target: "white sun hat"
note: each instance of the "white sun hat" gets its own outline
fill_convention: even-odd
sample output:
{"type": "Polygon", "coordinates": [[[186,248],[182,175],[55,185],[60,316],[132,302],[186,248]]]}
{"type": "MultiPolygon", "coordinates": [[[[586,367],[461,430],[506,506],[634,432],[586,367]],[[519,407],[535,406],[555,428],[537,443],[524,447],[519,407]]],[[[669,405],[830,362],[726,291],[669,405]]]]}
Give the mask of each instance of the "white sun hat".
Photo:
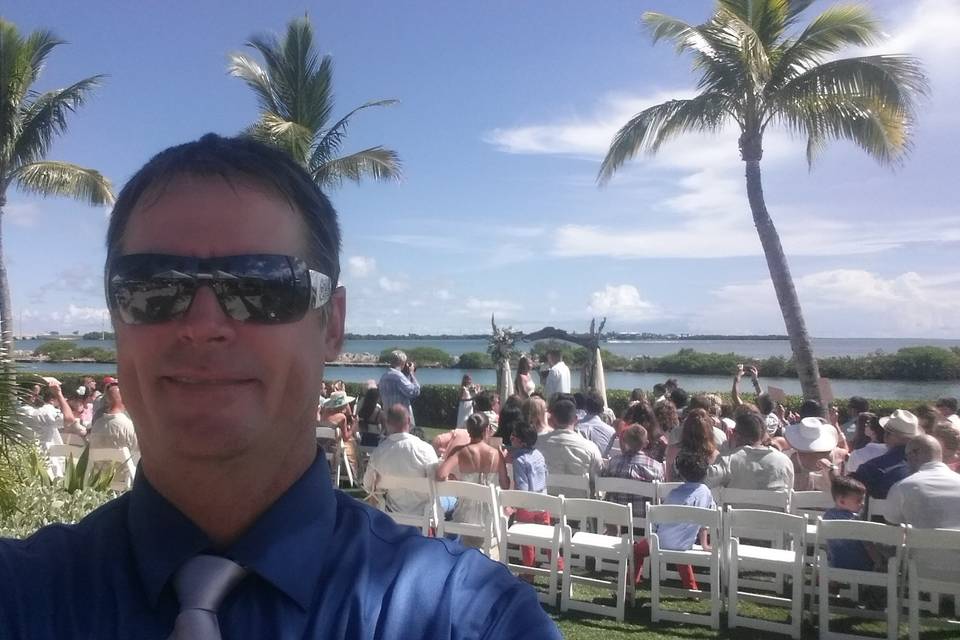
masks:
{"type": "Polygon", "coordinates": [[[799,423],[788,425],[784,432],[785,437],[792,448],[799,452],[830,452],[837,446],[839,437],[836,428],[819,417],[809,417],[802,419],[799,423]]]}
{"type": "Polygon", "coordinates": [[[900,409],[896,409],[890,416],[878,419],[881,426],[885,431],[906,436],[912,438],[921,434],[918,417],[909,411],[900,409]]]}

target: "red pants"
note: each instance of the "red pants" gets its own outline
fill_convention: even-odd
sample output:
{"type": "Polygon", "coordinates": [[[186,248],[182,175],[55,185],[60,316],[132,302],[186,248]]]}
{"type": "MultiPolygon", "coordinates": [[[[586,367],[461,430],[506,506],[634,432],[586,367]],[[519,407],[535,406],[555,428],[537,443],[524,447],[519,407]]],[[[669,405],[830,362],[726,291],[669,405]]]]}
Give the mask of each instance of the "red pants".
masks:
{"type": "MultiPolygon", "coordinates": [[[[551,525],[550,512],[542,511],[531,511],[524,509],[518,509],[515,514],[517,522],[551,525]]],[[[521,553],[522,563],[526,566],[535,566],[536,562],[536,548],[531,545],[521,545],[521,553]]],[[[558,557],[558,568],[561,572],[564,567],[563,557],[558,557]]],[[[548,560],[552,550],[546,550],[548,560]]]]}
{"type": "MultiPolygon", "coordinates": [[[[647,539],[643,539],[634,543],[635,580],[635,584],[638,585],[642,582],[642,568],[644,559],[650,556],[649,544],[647,539]]],[[[683,587],[687,589],[698,590],[698,586],[694,576],[692,565],[677,565],[677,570],[680,576],[683,587]]]]}

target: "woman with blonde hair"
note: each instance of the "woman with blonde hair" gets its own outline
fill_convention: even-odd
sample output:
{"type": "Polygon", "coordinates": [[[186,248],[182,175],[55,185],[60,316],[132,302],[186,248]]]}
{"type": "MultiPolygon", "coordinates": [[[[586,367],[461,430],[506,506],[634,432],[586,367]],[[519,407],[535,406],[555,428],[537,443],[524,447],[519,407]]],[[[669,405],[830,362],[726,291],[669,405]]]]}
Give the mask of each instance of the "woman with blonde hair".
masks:
{"type": "Polygon", "coordinates": [[[533,396],[523,401],[521,408],[524,421],[534,427],[539,435],[551,432],[552,430],[548,423],[546,402],[541,398],[537,396],[533,396]]]}

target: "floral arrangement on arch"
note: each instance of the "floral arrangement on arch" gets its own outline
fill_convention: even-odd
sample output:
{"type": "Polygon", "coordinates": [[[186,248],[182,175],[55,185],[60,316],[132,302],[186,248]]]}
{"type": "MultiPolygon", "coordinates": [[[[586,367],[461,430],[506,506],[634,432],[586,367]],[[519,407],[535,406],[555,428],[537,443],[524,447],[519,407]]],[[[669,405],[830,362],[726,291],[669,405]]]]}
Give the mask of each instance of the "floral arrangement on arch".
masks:
{"type": "Polygon", "coordinates": [[[516,341],[523,336],[521,331],[513,331],[511,327],[501,328],[497,327],[494,317],[491,315],[492,335],[489,342],[487,351],[494,363],[499,366],[503,362],[508,362],[518,356],[519,352],[514,347],[516,341]]]}

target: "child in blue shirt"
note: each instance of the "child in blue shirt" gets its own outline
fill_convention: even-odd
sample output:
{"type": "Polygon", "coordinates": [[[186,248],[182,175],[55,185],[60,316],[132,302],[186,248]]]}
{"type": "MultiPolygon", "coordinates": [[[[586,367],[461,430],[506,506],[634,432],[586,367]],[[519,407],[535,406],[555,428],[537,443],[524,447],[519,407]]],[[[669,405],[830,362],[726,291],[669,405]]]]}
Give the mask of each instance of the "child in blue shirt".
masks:
{"type": "MultiPolygon", "coordinates": [[[[836,476],[831,483],[831,493],[836,506],[823,513],[822,520],[859,520],[864,504],[866,493],[865,485],[850,476],[836,476]]],[[[858,540],[833,539],[828,541],[827,546],[828,561],[831,567],[850,570],[873,571],[876,565],[875,559],[879,557],[875,547],[858,540]]]]}
{"type": "MultiPolygon", "coordinates": [[[[668,494],[663,503],[715,509],[716,505],[710,490],[703,482],[707,472],[708,462],[702,455],[692,452],[681,452],[676,458],[675,467],[684,482],[668,494]]],[[[710,549],[707,530],[691,523],[667,523],[659,525],[656,531],[661,548],[672,550],[690,550],[698,539],[700,544],[705,550],[710,549]]],[[[642,578],[642,569],[643,561],[650,553],[648,541],[644,539],[634,544],[635,575],[635,584],[639,584],[642,578]]],[[[699,590],[691,565],[678,565],[677,569],[684,589],[699,590]]]]}

